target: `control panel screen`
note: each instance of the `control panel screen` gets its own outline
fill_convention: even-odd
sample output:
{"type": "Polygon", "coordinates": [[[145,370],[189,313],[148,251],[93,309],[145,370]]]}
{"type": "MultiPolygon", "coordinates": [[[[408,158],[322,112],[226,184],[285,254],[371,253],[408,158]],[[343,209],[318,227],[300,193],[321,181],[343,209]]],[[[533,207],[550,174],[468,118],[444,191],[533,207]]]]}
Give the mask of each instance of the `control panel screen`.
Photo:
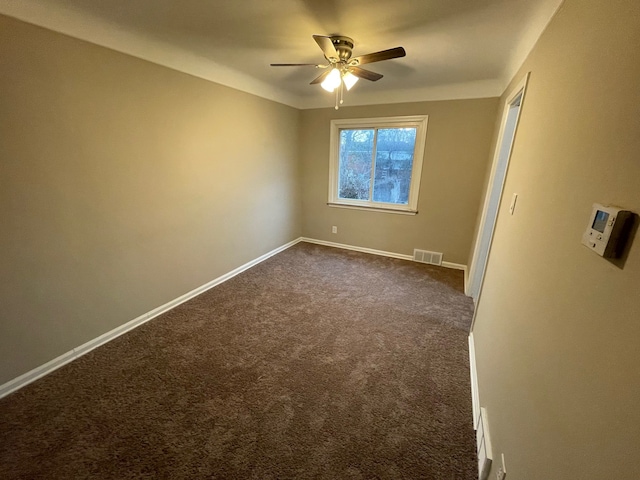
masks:
{"type": "Polygon", "coordinates": [[[598,210],[596,213],[593,224],[591,228],[603,234],[610,214],[601,210],[598,210]]]}

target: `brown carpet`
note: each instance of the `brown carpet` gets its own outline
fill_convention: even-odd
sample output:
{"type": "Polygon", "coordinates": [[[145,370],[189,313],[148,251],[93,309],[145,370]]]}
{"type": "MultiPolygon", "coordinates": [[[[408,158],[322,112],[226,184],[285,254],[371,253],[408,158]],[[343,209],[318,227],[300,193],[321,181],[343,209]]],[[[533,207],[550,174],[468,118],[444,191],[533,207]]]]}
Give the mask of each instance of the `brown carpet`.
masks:
{"type": "Polygon", "coordinates": [[[473,303],[462,294],[462,272],[410,262],[301,243],[92,352],[0,401],[0,479],[117,479],[140,478],[175,479],[476,479],[475,440],[472,424],[467,339],[473,303]]]}

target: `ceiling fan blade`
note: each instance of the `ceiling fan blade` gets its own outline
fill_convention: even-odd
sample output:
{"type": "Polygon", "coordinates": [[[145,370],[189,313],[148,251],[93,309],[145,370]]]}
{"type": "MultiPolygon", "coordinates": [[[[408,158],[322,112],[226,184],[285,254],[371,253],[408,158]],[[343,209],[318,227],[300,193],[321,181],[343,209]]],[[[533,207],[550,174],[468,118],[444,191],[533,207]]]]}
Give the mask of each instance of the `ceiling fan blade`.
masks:
{"type": "Polygon", "coordinates": [[[317,77],[311,82],[309,83],[312,85],[320,83],[330,74],[332,70],[330,69],[325,71],[317,77]]]}
{"type": "Polygon", "coordinates": [[[339,58],[338,52],[336,50],[330,37],[318,35],[313,35],[314,39],[319,46],[323,52],[324,56],[328,59],[334,59],[337,61],[339,58]]]}
{"type": "Polygon", "coordinates": [[[372,81],[376,81],[384,77],[383,75],[367,70],[355,66],[349,68],[350,72],[357,77],[372,81]]]}
{"type": "Polygon", "coordinates": [[[283,66],[287,67],[292,66],[309,66],[320,67],[319,65],[315,64],[311,64],[307,63],[303,64],[285,63],[273,63],[269,65],[271,66],[278,67],[283,67],[283,66]]]}
{"type": "Polygon", "coordinates": [[[390,49],[386,50],[368,54],[357,57],[352,58],[348,63],[355,65],[359,65],[397,58],[403,57],[407,54],[403,47],[397,47],[390,49]]]}

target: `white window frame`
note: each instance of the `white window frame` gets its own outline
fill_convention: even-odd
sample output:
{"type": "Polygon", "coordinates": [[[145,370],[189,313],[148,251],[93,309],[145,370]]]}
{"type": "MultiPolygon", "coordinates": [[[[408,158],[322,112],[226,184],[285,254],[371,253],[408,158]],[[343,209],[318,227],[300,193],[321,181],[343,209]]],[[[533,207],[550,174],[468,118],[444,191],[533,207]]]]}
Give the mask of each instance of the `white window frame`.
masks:
{"type": "MultiPolygon", "coordinates": [[[[361,209],[393,213],[414,215],[418,213],[417,208],[421,176],[425,152],[428,115],[419,115],[417,116],[403,116],[372,118],[331,120],[330,145],[329,186],[328,205],[334,207],[361,209]],[[367,200],[343,199],[338,197],[340,134],[340,130],[349,129],[367,129],[370,128],[416,128],[416,137],[408,201],[406,205],[372,201],[367,200]]],[[[374,173],[375,149],[378,145],[374,145],[374,151],[372,161],[372,177],[374,173]]]]}

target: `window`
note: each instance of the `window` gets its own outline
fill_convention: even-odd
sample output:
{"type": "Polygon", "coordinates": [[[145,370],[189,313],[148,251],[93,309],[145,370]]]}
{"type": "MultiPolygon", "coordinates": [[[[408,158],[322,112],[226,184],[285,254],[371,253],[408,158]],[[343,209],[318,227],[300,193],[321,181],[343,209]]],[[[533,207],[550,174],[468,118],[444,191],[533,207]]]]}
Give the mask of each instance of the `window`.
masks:
{"type": "Polygon", "coordinates": [[[411,214],[417,213],[417,205],[426,136],[427,116],[410,116],[367,119],[335,120],[331,121],[329,205],[350,208],[360,208],[411,214]]]}

